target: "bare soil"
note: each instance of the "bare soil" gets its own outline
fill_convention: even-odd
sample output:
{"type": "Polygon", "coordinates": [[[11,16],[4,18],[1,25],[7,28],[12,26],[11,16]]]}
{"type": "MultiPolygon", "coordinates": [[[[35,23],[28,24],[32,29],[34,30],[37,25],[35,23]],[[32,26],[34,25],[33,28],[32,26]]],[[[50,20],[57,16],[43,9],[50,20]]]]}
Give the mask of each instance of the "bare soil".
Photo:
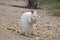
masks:
{"type": "Polygon", "coordinates": [[[60,40],[60,17],[59,17],[48,15],[49,13],[48,14],[46,10],[38,9],[36,10],[40,11],[38,13],[40,17],[38,17],[37,22],[37,35],[38,33],[41,37],[38,39],[37,39],[34,37],[32,38],[20,35],[20,34],[15,31],[5,29],[8,28],[6,27],[10,28],[20,31],[19,24],[19,20],[21,16],[23,13],[24,12],[32,10],[30,9],[24,8],[9,6],[12,5],[25,6],[27,5],[26,1],[16,0],[0,0],[0,40],[60,40]]]}

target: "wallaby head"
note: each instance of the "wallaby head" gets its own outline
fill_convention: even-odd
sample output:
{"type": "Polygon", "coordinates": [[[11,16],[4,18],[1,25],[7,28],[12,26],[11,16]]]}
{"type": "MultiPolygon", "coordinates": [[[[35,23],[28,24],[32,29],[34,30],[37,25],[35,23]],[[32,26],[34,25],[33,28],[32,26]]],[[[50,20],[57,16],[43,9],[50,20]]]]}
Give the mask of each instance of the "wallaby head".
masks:
{"type": "Polygon", "coordinates": [[[33,18],[34,19],[36,19],[38,16],[38,11],[34,11],[33,18]]]}

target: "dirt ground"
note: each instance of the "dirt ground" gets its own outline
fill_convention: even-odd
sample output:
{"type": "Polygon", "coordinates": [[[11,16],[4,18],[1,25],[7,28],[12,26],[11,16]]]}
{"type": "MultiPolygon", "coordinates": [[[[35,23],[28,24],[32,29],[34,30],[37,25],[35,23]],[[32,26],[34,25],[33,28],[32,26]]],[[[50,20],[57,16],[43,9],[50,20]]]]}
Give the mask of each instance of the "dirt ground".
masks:
{"type": "Polygon", "coordinates": [[[15,31],[5,29],[8,28],[6,27],[11,28],[17,30],[21,31],[20,30],[19,25],[19,20],[22,14],[23,13],[32,9],[23,8],[10,6],[11,5],[17,5],[22,6],[26,6],[27,3],[25,1],[17,0],[0,0],[0,40],[60,40],[60,17],[48,15],[49,13],[48,14],[46,10],[38,9],[39,13],[38,11],[39,17],[37,19],[37,34],[41,35],[40,36],[40,37],[41,38],[37,39],[34,37],[32,38],[20,35],[20,34],[15,31]]]}

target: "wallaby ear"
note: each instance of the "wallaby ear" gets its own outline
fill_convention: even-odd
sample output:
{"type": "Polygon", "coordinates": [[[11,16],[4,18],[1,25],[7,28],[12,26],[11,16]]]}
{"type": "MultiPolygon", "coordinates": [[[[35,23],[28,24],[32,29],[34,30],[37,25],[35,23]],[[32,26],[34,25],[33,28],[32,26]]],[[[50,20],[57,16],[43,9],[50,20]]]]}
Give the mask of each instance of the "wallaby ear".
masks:
{"type": "Polygon", "coordinates": [[[35,13],[37,16],[38,18],[39,16],[39,11],[35,11],[35,13]]]}
{"type": "Polygon", "coordinates": [[[33,12],[38,14],[39,12],[40,11],[35,11],[33,12]]]}

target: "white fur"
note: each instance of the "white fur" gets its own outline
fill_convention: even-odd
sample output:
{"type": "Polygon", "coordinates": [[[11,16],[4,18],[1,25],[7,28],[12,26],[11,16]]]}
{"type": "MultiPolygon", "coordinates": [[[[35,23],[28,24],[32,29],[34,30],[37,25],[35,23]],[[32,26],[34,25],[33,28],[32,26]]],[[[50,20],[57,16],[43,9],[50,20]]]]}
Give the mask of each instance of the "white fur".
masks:
{"type": "Polygon", "coordinates": [[[34,30],[33,24],[34,25],[33,23],[29,24],[29,22],[32,22],[32,19],[36,19],[37,17],[37,13],[35,11],[33,15],[31,12],[27,12],[23,13],[23,14],[20,19],[20,23],[21,33],[25,33],[25,35],[31,34],[34,30]]]}

